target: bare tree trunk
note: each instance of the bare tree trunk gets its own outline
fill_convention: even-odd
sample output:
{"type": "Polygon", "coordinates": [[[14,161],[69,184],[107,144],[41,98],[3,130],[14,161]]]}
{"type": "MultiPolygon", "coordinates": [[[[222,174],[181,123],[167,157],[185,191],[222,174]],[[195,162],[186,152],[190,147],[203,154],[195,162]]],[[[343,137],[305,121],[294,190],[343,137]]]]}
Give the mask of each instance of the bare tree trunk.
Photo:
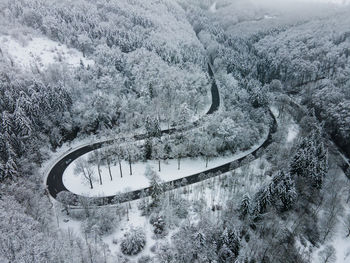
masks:
{"type": "Polygon", "coordinates": [[[102,185],[102,180],[100,166],[100,164],[99,161],[97,165],[99,177],[100,185],[102,185]]]}
{"type": "Polygon", "coordinates": [[[120,159],[118,156],[118,160],[120,172],[121,179],[123,177],[121,163],[120,159]]]}
{"type": "Polygon", "coordinates": [[[130,175],[132,175],[132,166],[131,161],[131,157],[129,154],[129,163],[130,175]]]}
{"type": "Polygon", "coordinates": [[[91,175],[88,171],[88,174],[85,173],[85,169],[81,169],[83,170],[83,174],[85,178],[89,181],[91,189],[93,189],[92,178],[91,179],[91,175]]]}
{"type": "Polygon", "coordinates": [[[210,158],[206,157],[206,169],[208,167],[208,163],[209,159],[210,158]]]}
{"type": "Polygon", "coordinates": [[[178,170],[180,170],[180,156],[178,159],[178,170]]]}
{"type": "Polygon", "coordinates": [[[108,157],[107,159],[107,163],[110,177],[111,181],[113,180],[110,166],[110,161],[108,157]]]}
{"type": "Polygon", "coordinates": [[[87,238],[87,233],[85,233],[85,238],[86,244],[88,248],[89,256],[91,263],[93,263],[93,258],[91,248],[87,238]]]}
{"type": "Polygon", "coordinates": [[[93,189],[93,187],[91,175],[89,175],[89,180],[91,189],[93,189]]]}
{"type": "Polygon", "coordinates": [[[57,212],[58,211],[55,211],[57,223],[58,229],[59,227],[59,216],[57,212]]]}
{"type": "Polygon", "coordinates": [[[127,217],[127,221],[129,221],[129,208],[127,204],[126,206],[127,210],[126,208],[127,217]]]}
{"type": "Polygon", "coordinates": [[[158,171],[161,172],[161,162],[159,157],[158,160],[158,169],[159,167],[158,171]]]}

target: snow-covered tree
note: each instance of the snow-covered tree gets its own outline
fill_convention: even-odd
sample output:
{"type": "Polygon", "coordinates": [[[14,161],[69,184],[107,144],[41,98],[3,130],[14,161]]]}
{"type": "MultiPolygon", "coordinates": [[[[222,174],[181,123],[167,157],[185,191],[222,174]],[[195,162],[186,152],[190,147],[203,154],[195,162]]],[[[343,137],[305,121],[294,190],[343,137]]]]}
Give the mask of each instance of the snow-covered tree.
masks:
{"type": "Polygon", "coordinates": [[[68,215],[69,215],[69,211],[70,205],[71,204],[75,202],[75,198],[74,194],[68,191],[62,191],[58,193],[56,198],[63,206],[67,214],[68,215]]]}
{"type": "Polygon", "coordinates": [[[120,175],[121,179],[123,177],[123,173],[121,163],[121,161],[124,157],[125,150],[123,146],[120,144],[122,143],[119,139],[115,140],[111,150],[113,153],[113,160],[116,162],[118,162],[120,175]]]}
{"type": "Polygon", "coordinates": [[[124,157],[128,161],[129,165],[129,170],[131,176],[132,174],[132,163],[136,160],[138,159],[139,154],[139,150],[133,141],[129,140],[123,145],[123,150],[125,154],[124,157]]]}
{"type": "Polygon", "coordinates": [[[158,160],[158,170],[160,173],[161,169],[161,160],[164,156],[164,144],[162,140],[160,139],[154,139],[153,142],[153,146],[152,157],[157,160],[158,160]]]}
{"type": "Polygon", "coordinates": [[[291,177],[288,173],[283,173],[285,172],[281,171],[276,174],[272,180],[271,190],[273,195],[274,201],[281,211],[286,211],[290,209],[294,204],[296,200],[297,196],[297,195],[293,179],[291,177]]]}
{"type": "Polygon", "coordinates": [[[142,251],[146,244],[146,237],[144,231],[140,228],[131,228],[125,235],[121,242],[121,250],[123,254],[128,255],[135,255],[142,251]]]}
{"type": "Polygon", "coordinates": [[[154,205],[158,205],[162,194],[163,194],[164,191],[161,179],[160,178],[155,171],[153,171],[151,167],[147,166],[146,169],[145,173],[145,177],[149,179],[150,183],[150,189],[149,189],[153,202],[154,205]]]}
{"type": "Polygon", "coordinates": [[[250,213],[251,205],[251,199],[249,195],[250,194],[245,194],[242,199],[241,202],[239,209],[240,217],[242,220],[250,213]]]}

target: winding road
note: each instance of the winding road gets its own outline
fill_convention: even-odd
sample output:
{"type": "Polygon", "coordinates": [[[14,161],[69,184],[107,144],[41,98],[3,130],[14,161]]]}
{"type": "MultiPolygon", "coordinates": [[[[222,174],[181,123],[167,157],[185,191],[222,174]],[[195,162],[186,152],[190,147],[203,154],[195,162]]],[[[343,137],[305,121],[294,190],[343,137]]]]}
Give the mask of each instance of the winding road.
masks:
{"type": "MultiPolygon", "coordinates": [[[[113,139],[95,143],[81,147],[69,153],[56,162],[49,171],[47,177],[46,182],[48,193],[55,199],[60,192],[65,191],[69,191],[63,183],[63,174],[68,165],[81,156],[87,153],[100,148],[113,141],[113,139]]],[[[249,155],[257,158],[263,154],[263,150],[272,142],[272,134],[277,130],[277,122],[274,115],[269,111],[273,121],[270,126],[269,133],[266,140],[256,149],[252,152],[236,160],[205,171],[197,174],[190,175],[186,177],[186,185],[192,184],[229,171],[238,168],[244,160],[246,160],[249,155]]],[[[206,115],[210,115],[217,111],[220,105],[220,97],[218,88],[214,76],[211,65],[208,63],[208,72],[212,82],[211,88],[212,102],[211,106],[206,115]]],[[[122,199],[124,202],[138,199],[149,195],[150,187],[133,191],[123,194],[122,199]]],[[[109,196],[105,197],[88,197],[93,204],[100,206],[113,203],[113,198],[116,196],[109,196]]],[[[184,186],[182,178],[167,182],[163,184],[168,190],[184,186]]],[[[68,204],[72,206],[78,206],[79,195],[71,193],[72,197],[68,204]]],[[[162,135],[167,134],[172,134],[179,129],[174,128],[162,130],[162,135]]],[[[140,134],[133,137],[135,141],[144,139],[148,136],[145,134],[140,134]]],[[[192,128],[200,122],[196,121],[186,128],[182,128],[182,130],[187,130],[192,128]]]]}

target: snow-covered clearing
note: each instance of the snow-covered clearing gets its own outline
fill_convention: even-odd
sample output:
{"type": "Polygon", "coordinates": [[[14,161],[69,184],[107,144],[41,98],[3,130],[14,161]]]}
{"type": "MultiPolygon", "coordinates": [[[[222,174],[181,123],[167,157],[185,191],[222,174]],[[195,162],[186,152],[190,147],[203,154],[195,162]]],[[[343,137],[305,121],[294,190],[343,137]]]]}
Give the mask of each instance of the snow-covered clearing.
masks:
{"type": "MultiPolygon", "coordinates": [[[[99,184],[97,167],[93,166],[94,172],[94,187],[92,190],[84,177],[80,174],[76,175],[74,171],[75,166],[75,162],[72,162],[67,168],[63,176],[63,182],[68,190],[74,193],[85,196],[107,196],[114,195],[119,192],[123,192],[128,191],[142,189],[149,186],[149,181],[144,175],[147,165],[151,166],[158,174],[163,181],[170,181],[181,178],[213,168],[238,159],[252,152],[256,149],[263,143],[267,136],[267,131],[258,142],[249,150],[226,156],[214,158],[208,163],[208,167],[205,166],[205,161],[201,158],[185,158],[181,160],[180,166],[180,170],[178,170],[178,161],[174,159],[165,161],[161,161],[161,172],[158,172],[158,161],[139,162],[132,164],[132,175],[129,174],[129,164],[123,160],[122,165],[123,177],[121,178],[119,170],[119,165],[111,165],[111,171],[113,178],[112,182],[110,179],[108,168],[107,166],[101,166],[102,185],[99,184]]],[[[85,155],[79,158],[86,158],[85,155]]]]}
{"type": "Polygon", "coordinates": [[[279,112],[278,108],[274,105],[273,104],[270,108],[271,112],[276,116],[279,116],[279,112]]]}
{"type": "Polygon", "coordinates": [[[217,3],[215,2],[209,7],[209,11],[213,13],[215,13],[217,9],[216,6],[217,3]]]}
{"type": "Polygon", "coordinates": [[[56,63],[65,63],[70,66],[74,67],[79,66],[81,61],[83,62],[85,66],[94,64],[93,60],[86,59],[81,52],[75,49],[67,47],[66,45],[56,42],[44,37],[34,37],[27,40],[20,41],[10,36],[0,36],[0,42],[1,50],[16,64],[24,68],[30,68],[35,66],[41,69],[46,68],[48,65],[56,63]]]}
{"type": "Polygon", "coordinates": [[[287,143],[291,143],[297,136],[299,132],[299,126],[294,122],[292,123],[288,126],[288,132],[286,140],[287,140],[287,143]]]}
{"type": "Polygon", "coordinates": [[[266,15],[264,15],[264,19],[272,19],[276,18],[276,16],[266,15]]]}
{"type": "MultiPolygon", "coordinates": [[[[121,207],[123,216],[121,217],[121,221],[117,220],[115,229],[112,234],[107,235],[102,238],[103,242],[108,245],[108,247],[112,255],[120,254],[120,243],[126,232],[128,232],[131,228],[136,227],[140,227],[144,230],[146,237],[146,243],[145,247],[142,252],[134,256],[130,256],[130,258],[135,259],[145,254],[149,254],[152,246],[155,244],[156,240],[152,239],[153,233],[151,224],[149,224],[147,216],[141,216],[141,211],[137,207],[138,201],[134,201],[129,204],[125,204],[126,207],[130,205],[131,209],[128,209],[128,213],[129,221],[127,218],[125,211],[125,207],[121,207]]],[[[82,230],[82,225],[83,221],[69,217],[64,213],[59,212],[59,228],[64,231],[73,233],[82,239],[85,239],[84,234],[82,230]]],[[[106,208],[98,208],[101,209],[106,209],[118,211],[113,206],[106,208]]],[[[96,237],[92,236],[89,236],[92,240],[96,237]]]]}

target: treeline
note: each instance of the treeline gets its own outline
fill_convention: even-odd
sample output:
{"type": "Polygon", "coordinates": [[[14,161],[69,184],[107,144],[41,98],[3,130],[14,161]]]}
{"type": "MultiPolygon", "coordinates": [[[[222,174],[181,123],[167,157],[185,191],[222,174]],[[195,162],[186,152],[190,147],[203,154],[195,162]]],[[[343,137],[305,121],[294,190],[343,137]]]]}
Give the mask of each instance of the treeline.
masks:
{"type": "Polygon", "coordinates": [[[184,17],[181,7],[170,1],[161,3],[137,1],[100,1],[96,4],[89,1],[60,2],[54,1],[2,1],[0,11],[1,34],[19,41],[29,41],[32,36],[45,36],[78,49],[87,57],[94,60],[94,65],[81,65],[77,68],[70,68],[60,63],[41,68],[33,66],[28,69],[14,63],[4,49],[0,50],[0,216],[0,262],[47,262],[51,261],[82,262],[105,262],[110,252],[99,242],[92,244],[88,238],[84,241],[72,235],[59,232],[54,222],[52,205],[42,183],[43,173],[39,166],[50,156],[51,151],[66,141],[87,134],[99,132],[108,127],[118,127],[120,131],[131,132],[138,128],[142,131],[146,117],[151,114],[164,123],[171,125],[178,119],[178,108],[187,109],[189,121],[196,113],[200,114],[210,102],[208,98],[209,80],[206,71],[206,61],[203,48],[184,17]]]}
{"type": "Polygon", "coordinates": [[[100,1],[93,3],[86,1],[76,1],[72,2],[66,1],[58,3],[54,1],[8,1],[5,5],[8,9],[10,18],[16,18],[28,26],[39,30],[53,39],[79,49],[86,55],[92,54],[99,44],[105,44],[109,47],[118,47],[124,53],[128,53],[143,47],[157,54],[164,60],[171,63],[178,63],[191,62],[195,64],[204,63],[203,51],[200,44],[191,32],[192,28],[184,18],[184,13],[180,6],[171,1],[163,1],[155,6],[153,2],[131,1],[100,1]],[[181,32],[186,35],[178,36],[172,35],[181,32]]]}
{"type": "Polygon", "coordinates": [[[21,79],[11,80],[9,76],[6,72],[2,72],[2,80],[0,83],[0,110],[1,114],[0,119],[1,126],[0,127],[0,179],[8,178],[12,178],[18,175],[23,164],[28,162],[21,159],[26,153],[25,158],[36,163],[41,164],[44,159],[40,148],[49,143],[54,146],[59,145],[62,138],[59,134],[67,128],[64,121],[60,122],[62,115],[69,111],[72,104],[71,97],[64,87],[60,86],[50,86],[42,82],[38,82],[33,79],[21,79]]]}
{"type": "MultiPolygon", "coordinates": [[[[141,113],[155,112],[162,121],[171,124],[178,116],[177,108],[183,105],[189,107],[193,115],[201,111],[208,102],[207,97],[209,82],[206,72],[206,57],[203,48],[186,19],[182,8],[175,3],[166,1],[156,5],[150,3],[122,1],[90,3],[89,1],[62,2],[32,1],[8,1],[3,4],[3,13],[8,21],[31,27],[54,40],[82,51],[83,55],[92,58],[96,64],[88,66],[82,64],[80,68],[67,74],[67,70],[57,66],[50,69],[55,76],[50,80],[56,84],[64,79],[66,85],[72,96],[73,106],[73,126],[85,133],[95,132],[105,127],[109,128],[117,124],[132,129],[142,127],[146,116],[141,113]]],[[[43,75],[51,75],[44,71],[43,75]]]]}
{"type": "MultiPolygon", "coordinates": [[[[271,21],[270,28],[265,21],[262,31],[256,21],[241,23],[235,33],[242,32],[236,35],[229,31],[229,23],[239,23],[232,17],[220,17],[230,11],[228,5],[214,13],[208,13],[208,4],[205,8],[196,2],[184,1],[189,19],[210,55],[212,63],[217,68],[226,70],[222,74],[232,87],[239,87],[240,93],[233,89],[235,100],[229,100],[230,104],[247,95],[252,106],[266,105],[268,91],[291,93],[301,95],[303,103],[316,110],[316,116],[325,121],[324,130],[342,139],[340,145],[348,145],[349,127],[349,86],[348,82],[349,68],[349,21],[348,11],[340,12],[335,16],[313,17],[314,21],[307,17],[299,18],[284,24],[271,21]],[[252,27],[259,28],[252,31],[252,27]]],[[[167,257],[172,256],[177,260],[230,262],[236,260],[240,262],[302,262],[307,261],[308,252],[298,252],[298,244],[304,247],[323,243],[330,237],[342,208],[340,197],[331,190],[331,184],[338,190],[342,180],[335,170],[328,174],[328,152],[322,141],[323,131],[316,124],[315,114],[310,117],[306,117],[303,122],[313,132],[300,141],[296,147],[284,152],[283,147],[272,144],[268,152],[267,159],[271,162],[274,173],[270,182],[263,186],[251,197],[247,195],[243,197],[241,204],[237,205],[233,199],[220,218],[222,222],[218,238],[225,229],[232,233],[234,247],[226,246],[224,256],[220,252],[221,247],[213,245],[212,233],[219,223],[205,225],[203,221],[198,224],[184,226],[185,231],[190,231],[194,234],[185,240],[197,249],[184,251],[180,245],[185,236],[175,237],[174,244],[179,248],[174,254],[171,250],[175,247],[166,248],[167,257]],[[195,252],[201,250],[200,256],[195,252]]],[[[330,248],[320,256],[335,258],[334,248],[330,248]]]]}
{"type": "MultiPolygon", "coordinates": [[[[334,219],[339,211],[341,205],[335,203],[329,211],[330,200],[339,201],[339,196],[328,196],[329,186],[339,187],[336,177],[329,173],[328,154],[322,138],[322,131],[315,118],[310,118],[309,126],[315,128],[291,148],[280,147],[277,151],[272,147],[268,147],[268,159],[271,165],[284,168],[275,170],[269,179],[262,179],[266,182],[250,194],[246,193],[240,200],[227,198],[227,203],[220,199],[216,200],[217,204],[209,198],[209,208],[203,198],[208,186],[214,193],[213,199],[221,190],[228,196],[236,191],[238,174],[227,174],[219,176],[213,181],[208,180],[202,182],[194,188],[190,187],[168,192],[155,182],[151,184],[152,195],[151,200],[145,199],[140,202],[139,206],[143,213],[149,216],[150,222],[153,226],[156,240],[168,235],[173,228],[179,229],[171,236],[171,241],[164,240],[152,251],[151,262],[221,262],[273,262],[277,261],[290,262],[307,262],[307,256],[298,249],[298,243],[315,245],[322,243],[330,237],[334,230],[334,219]],[[195,222],[189,220],[189,209],[198,216],[195,222]],[[325,214],[322,220],[319,215],[323,209],[325,214]],[[287,161],[283,156],[291,155],[287,161]]],[[[242,167],[243,171],[249,172],[242,167]]]]}
{"type": "Polygon", "coordinates": [[[349,101],[350,48],[349,41],[349,8],[345,6],[328,10],[326,6],[313,8],[308,16],[303,13],[310,6],[291,8],[291,13],[283,12],[278,12],[272,7],[255,9],[255,16],[261,17],[263,13],[275,12],[275,16],[269,19],[262,19],[258,22],[250,17],[253,11],[248,11],[247,17],[242,16],[241,22],[227,15],[230,11],[234,13],[238,10],[245,10],[241,3],[224,4],[219,1],[217,5],[225,5],[225,8],[218,9],[218,13],[210,14],[205,6],[196,2],[183,1],[187,14],[199,37],[209,53],[215,68],[226,68],[226,72],[233,76],[240,86],[249,92],[266,93],[266,91],[276,89],[276,85],[269,85],[277,80],[283,85],[277,88],[286,93],[300,95],[304,104],[315,109],[316,115],[320,120],[325,122],[326,130],[343,150],[350,154],[349,135],[350,128],[349,123],[350,113],[348,109],[349,101]],[[323,10],[322,15],[318,14],[316,10],[323,10]],[[229,26],[230,22],[235,26],[229,26]]]}
{"type": "Polygon", "coordinates": [[[274,79],[278,79],[283,83],[285,91],[291,93],[299,93],[302,97],[305,104],[310,108],[314,108],[317,116],[320,120],[325,122],[325,127],[328,132],[343,150],[350,154],[349,136],[350,132],[350,110],[349,106],[350,96],[350,84],[349,80],[350,70],[350,33],[348,25],[350,22],[348,12],[344,11],[335,17],[325,18],[312,21],[291,28],[281,33],[267,36],[254,44],[259,60],[257,65],[258,73],[258,78],[261,83],[268,83],[274,79]]]}

